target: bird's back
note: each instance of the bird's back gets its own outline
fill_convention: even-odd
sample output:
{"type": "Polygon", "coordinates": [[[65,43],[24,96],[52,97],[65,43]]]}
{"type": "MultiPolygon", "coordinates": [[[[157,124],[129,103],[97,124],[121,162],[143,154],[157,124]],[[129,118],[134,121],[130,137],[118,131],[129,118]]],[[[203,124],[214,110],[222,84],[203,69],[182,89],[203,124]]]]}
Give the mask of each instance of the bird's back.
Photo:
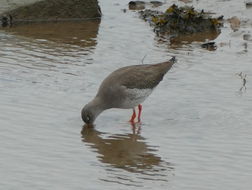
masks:
{"type": "Polygon", "coordinates": [[[103,84],[102,82],[101,87],[102,89],[104,85],[106,86],[115,84],[118,85],[124,86],[127,88],[132,89],[136,88],[141,89],[153,88],[159,84],[159,83],[163,78],[163,77],[170,69],[174,63],[175,62],[175,58],[170,59],[172,60],[166,62],[155,64],[134,65],[132,66],[123,67],[111,73],[108,77],[104,79],[103,84]]]}

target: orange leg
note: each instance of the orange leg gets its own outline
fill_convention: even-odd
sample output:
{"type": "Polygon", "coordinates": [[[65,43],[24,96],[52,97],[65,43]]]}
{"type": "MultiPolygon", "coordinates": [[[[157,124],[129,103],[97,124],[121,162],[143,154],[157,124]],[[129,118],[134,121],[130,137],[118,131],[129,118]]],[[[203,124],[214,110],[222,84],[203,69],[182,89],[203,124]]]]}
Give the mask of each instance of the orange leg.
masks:
{"type": "Polygon", "coordinates": [[[133,113],[130,120],[131,123],[134,123],[134,119],[136,118],[136,114],[135,109],[133,109],[133,113]]]}
{"type": "Polygon", "coordinates": [[[140,103],[138,106],[139,113],[138,114],[138,122],[142,121],[141,120],[141,119],[142,105],[140,103]]]}

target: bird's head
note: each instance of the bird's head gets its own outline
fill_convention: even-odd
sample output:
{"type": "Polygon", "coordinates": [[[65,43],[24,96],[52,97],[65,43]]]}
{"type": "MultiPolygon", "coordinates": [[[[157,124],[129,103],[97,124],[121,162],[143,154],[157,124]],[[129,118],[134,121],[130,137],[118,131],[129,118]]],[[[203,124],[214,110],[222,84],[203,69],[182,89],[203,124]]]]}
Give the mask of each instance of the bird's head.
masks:
{"type": "Polygon", "coordinates": [[[89,107],[88,108],[88,103],[82,110],[81,114],[82,118],[82,119],[86,124],[91,125],[93,124],[96,118],[95,114],[94,114],[92,109],[89,107]]]}
{"type": "Polygon", "coordinates": [[[94,100],[85,105],[81,112],[82,120],[88,125],[93,125],[95,120],[99,114],[103,111],[102,107],[100,106],[98,101],[96,100],[94,100]]]}

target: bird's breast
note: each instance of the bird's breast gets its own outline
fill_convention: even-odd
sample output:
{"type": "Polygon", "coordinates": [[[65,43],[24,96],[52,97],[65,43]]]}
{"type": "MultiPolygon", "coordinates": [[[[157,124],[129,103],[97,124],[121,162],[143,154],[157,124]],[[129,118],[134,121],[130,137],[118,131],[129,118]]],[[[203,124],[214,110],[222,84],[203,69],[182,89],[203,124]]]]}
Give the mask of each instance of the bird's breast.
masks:
{"type": "Polygon", "coordinates": [[[122,101],[120,105],[121,105],[121,108],[133,108],[142,103],[143,103],[146,98],[152,93],[153,89],[140,89],[132,88],[134,89],[125,88],[124,90],[124,94],[122,99],[120,100],[122,101]]]}

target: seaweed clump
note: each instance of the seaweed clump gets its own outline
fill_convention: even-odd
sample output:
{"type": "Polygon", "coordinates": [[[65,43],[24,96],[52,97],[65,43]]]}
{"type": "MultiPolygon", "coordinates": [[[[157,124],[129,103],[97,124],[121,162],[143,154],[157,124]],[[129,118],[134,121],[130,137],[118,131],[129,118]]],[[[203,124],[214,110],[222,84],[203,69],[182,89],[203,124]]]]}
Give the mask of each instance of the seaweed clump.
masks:
{"type": "Polygon", "coordinates": [[[212,18],[209,13],[203,12],[205,10],[197,11],[192,7],[185,6],[183,7],[179,7],[174,4],[164,12],[149,10],[144,10],[139,12],[141,16],[144,20],[149,21],[152,26],[154,26],[154,30],[159,33],[163,33],[172,35],[177,34],[191,34],[201,32],[207,32],[211,31],[218,32],[220,31],[220,27],[223,26],[223,16],[218,17],[216,18],[212,18]]]}

